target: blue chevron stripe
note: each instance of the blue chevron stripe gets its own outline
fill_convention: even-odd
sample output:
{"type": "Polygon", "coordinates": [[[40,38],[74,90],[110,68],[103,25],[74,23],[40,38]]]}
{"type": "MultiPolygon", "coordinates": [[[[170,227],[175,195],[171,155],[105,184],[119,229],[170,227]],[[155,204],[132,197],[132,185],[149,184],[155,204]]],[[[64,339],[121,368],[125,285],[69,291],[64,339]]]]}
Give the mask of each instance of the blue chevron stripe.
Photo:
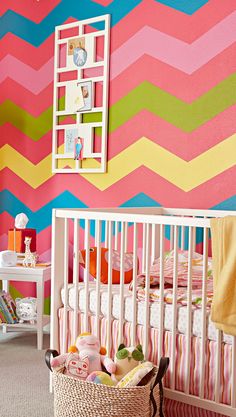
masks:
{"type": "MultiPolygon", "coordinates": [[[[78,20],[81,20],[106,14],[111,14],[111,25],[114,26],[142,1],[140,0],[115,0],[105,7],[90,0],[80,0],[76,2],[73,0],[62,0],[39,24],[35,23],[21,15],[9,9],[0,19],[0,40],[6,33],[10,32],[37,47],[40,45],[54,32],[55,26],[63,24],[70,16],[78,20]]],[[[101,26],[98,24],[93,26],[100,30],[101,26]]]]}
{"type": "Polygon", "coordinates": [[[213,207],[212,208],[212,209],[219,210],[232,210],[232,211],[236,210],[236,194],[228,199],[218,204],[213,207]]]}
{"type": "Polygon", "coordinates": [[[5,211],[9,213],[14,218],[18,213],[23,212],[28,216],[29,220],[28,227],[36,228],[38,233],[46,228],[51,225],[52,217],[52,209],[55,208],[88,208],[85,204],[74,196],[74,195],[67,191],[64,192],[44,206],[40,208],[36,213],[31,210],[23,203],[10,192],[7,190],[5,190],[0,193],[0,214],[5,211]]]}
{"type": "Polygon", "coordinates": [[[148,196],[144,193],[140,193],[135,196],[121,205],[120,207],[128,208],[129,207],[160,207],[160,204],[148,196]]]}
{"type": "Polygon", "coordinates": [[[193,14],[208,2],[210,0],[157,0],[158,2],[170,7],[174,9],[182,12],[186,14],[191,15],[193,14]]]}
{"type": "MultiPolygon", "coordinates": [[[[8,190],[3,190],[0,194],[0,214],[7,211],[13,218],[19,213],[24,211],[30,220],[29,223],[29,227],[36,228],[38,233],[50,226],[51,226],[52,214],[52,208],[85,208],[89,207],[67,190],[41,208],[36,213],[31,210],[8,190]]],[[[144,193],[140,193],[123,203],[120,207],[160,207],[160,204],[148,196],[144,193]]],[[[211,209],[222,210],[236,210],[236,195],[213,207],[211,209]]],[[[202,243],[202,230],[197,228],[197,243],[202,243]]],[[[168,226],[165,232],[165,238],[170,239],[170,228],[168,226]]],[[[94,223],[92,220],[91,225],[91,235],[94,236],[94,223]]],[[[187,228],[185,228],[185,239],[187,245],[188,232],[187,228]]],[[[102,236],[102,240],[104,240],[105,236],[103,226],[102,236]]],[[[178,238],[180,243],[181,234],[178,238]]],[[[84,227],[83,222],[80,226],[84,227]]]]}

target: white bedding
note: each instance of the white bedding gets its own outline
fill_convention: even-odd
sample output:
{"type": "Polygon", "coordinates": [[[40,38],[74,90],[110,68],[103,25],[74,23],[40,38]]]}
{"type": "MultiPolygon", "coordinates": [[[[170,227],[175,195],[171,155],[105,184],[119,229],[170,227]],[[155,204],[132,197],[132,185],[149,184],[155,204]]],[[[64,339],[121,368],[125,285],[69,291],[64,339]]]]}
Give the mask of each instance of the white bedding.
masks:
{"type": "MultiPolygon", "coordinates": [[[[187,306],[178,306],[177,323],[177,329],[179,333],[186,334],[187,330],[187,306]]],[[[125,295],[124,300],[124,319],[130,323],[132,320],[132,294],[128,291],[129,285],[125,285],[124,292],[125,295]]],[[[112,290],[112,315],[114,319],[119,319],[120,315],[120,304],[119,285],[113,285],[112,290]]],[[[201,309],[192,309],[193,336],[201,336],[201,326],[202,314],[201,309]]],[[[150,326],[159,329],[159,302],[154,302],[150,304],[150,326]]],[[[92,314],[95,314],[96,310],[96,283],[90,281],[89,286],[89,309],[92,314]]],[[[101,312],[104,317],[107,317],[108,307],[108,286],[101,284],[101,312]]],[[[164,326],[165,330],[172,331],[172,304],[165,304],[164,315],[164,326]]],[[[145,319],[145,303],[142,301],[137,301],[137,324],[144,325],[145,319]]],[[[207,336],[209,340],[217,340],[217,330],[211,321],[208,312],[207,315],[207,324],[208,332],[207,336]]],[[[83,283],[79,283],[79,288],[78,309],[83,312],[85,311],[85,291],[83,283]]],[[[75,302],[75,289],[73,284],[69,284],[68,289],[69,298],[68,303],[69,307],[74,310],[75,302]]],[[[224,335],[224,342],[231,344],[232,340],[231,336],[224,335]]],[[[64,288],[61,289],[61,297],[63,305],[65,300],[64,293],[64,288]]]]}

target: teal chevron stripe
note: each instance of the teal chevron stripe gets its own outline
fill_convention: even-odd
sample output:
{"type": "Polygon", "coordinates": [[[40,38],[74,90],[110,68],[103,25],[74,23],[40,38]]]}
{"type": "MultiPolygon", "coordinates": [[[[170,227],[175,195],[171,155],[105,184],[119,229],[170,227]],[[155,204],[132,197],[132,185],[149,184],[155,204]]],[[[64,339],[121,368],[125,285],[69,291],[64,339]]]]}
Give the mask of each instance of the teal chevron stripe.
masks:
{"type": "Polygon", "coordinates": [[[30,220],[29,223],[29,227],[37,228],[37,232],[40,232],[46,228],[51,225],[52,217],[52,208],[62,208],[66,207],[71,208],[88,208],[85,204],[74,196],[70,192],[66,191],[62,193],[57,197],[41,208],[35,212],[31,211],[29,208],[10,192],[7,190],[5,190],[0,193],[0,214],[4,212],[8,212],[14,218],[18,213],[23,212],[27,215],[30,220]]]}
{"type": "Polygon", "coordinates": [[[148,196],[144,193],[140,193],[120,205],[120,207],[126,208],[133,207],[160,207],[160,204],[153,199],[148,196]]]}
{"type": "MultiPolygon", "coordinates": [[[[31,210],[10,192],[5,190],[0,193],[0,214],[7,211],[13,218],[20,212],[26,213],[30,220],[29,227],[33,227],[36,228],[38,233],[45,229],[51,225],[52,213],[52,208],[88,208],[85,204],[68,191],[64,192],[44,206],[35,212],[31,210]]],[[[139,193],[119,206],[121,207],[160,207],[159,203],[144,193],[139,193]]],[[[235,195],[211,208],[213,209],[220,210],[236,210],[236,195],[235,195]]],[[[197,232],[197,243],[202,243],[202,233],[200,229],[197,232]]],[[[168,240],[170,237],[170,231],[167,226],[165,235],[168,240]]],[[[94,222],[91,222],[91,233],[94,237],[94,222]]],[[[102,236],[102,240],[104,240],[105,236],[103,227],[102,236]]],[[[83,222],[80,226],[84,227],[83,222]]],[[[187,229],[186,231],[186,237],[187,235],[187,229]]]]}
{"type": "Polygon", "coordinates": [[[228,210],[235,211],[236,209],[236,194],[228,199],[223,201],[216,205],[217,206],[212,207],[212,209],[221,210],[228,210]]]}
{"type": "MultiPolygon", "coordinates": [[[[47,204],[35,212],[30,209],[16,197],[12,193],[7,190],[3,190],[0,194],[0,215],[4,212],[8,212],[14,218],[18,213],[23,212],[27,215],[30,220],[29,223],[29,227],[36,228],[38,233],[45,229],[51,225],[52,217],[52,209],[55,208],[85,208],[89,207],[82,202],[82,201],[77,198],[69,191],[65,191],[58,196],[47,204]]],[[[137,207],[160,206],[160,204],[155,201],[145,194],[144,193],[140,193],[124,203],[119,207],[137,207]]],[[[90,227],[94,228],[93,223],[90,227]]],[[[91,234],[94,235],[93,229],[91,234]]]]}
{"type": "MultiPolygon", "coordinates": [[[[73,0],[62,0],[39,24],[35,23],[21,15],[9,9],[0,19],[0,40],[6,33],[10,32],[37,47],[43,43],[54,31],[55,26],[62,24],[70,17],[80,20],[111,13],[111,25],[114,26],[142,1],[140,0],[115,0],[105,7],[91,0],[79,0],[77,3],[73,0]]],[[[101,28],[100,24],[94,24],[93,26],[99,29],[101,28]]]]}
{"type": "Polygon", "coordinates": [[[161,3],[174,9],[182,12],[186,14],[191,15],[193,14],[208,2],[210,0],[157,0],[157,2],[161,3]]]}

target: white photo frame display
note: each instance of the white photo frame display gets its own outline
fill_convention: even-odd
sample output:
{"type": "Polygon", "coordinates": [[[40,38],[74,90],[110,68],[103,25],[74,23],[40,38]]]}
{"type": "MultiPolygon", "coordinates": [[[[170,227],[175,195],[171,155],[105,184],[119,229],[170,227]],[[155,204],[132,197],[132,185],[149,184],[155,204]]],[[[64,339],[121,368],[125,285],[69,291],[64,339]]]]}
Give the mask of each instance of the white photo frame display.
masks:
{"type": "Polygon", "coordinates": [[[108,98],[109,72],[110,17],[110,15],[96,17],[55,27],[54,87],[53,124],[52,169],[53,173],[106,173],[107,153],[108,98]],[[101,30],[95,29],[98,23],[101,30]]]}

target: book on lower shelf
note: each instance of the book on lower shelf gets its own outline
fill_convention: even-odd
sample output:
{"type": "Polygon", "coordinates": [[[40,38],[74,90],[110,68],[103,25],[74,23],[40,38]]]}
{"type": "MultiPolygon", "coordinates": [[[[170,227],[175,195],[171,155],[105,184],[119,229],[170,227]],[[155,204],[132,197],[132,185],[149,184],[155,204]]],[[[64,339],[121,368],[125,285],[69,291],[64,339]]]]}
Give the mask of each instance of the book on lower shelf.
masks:
{"type": "Polygon", "coordinates": [[[15,304],[15,303],[10,294],[4,291],[0,291],[0,318],[2,323],[13,324],[14,324],[18,323],[18,319],[16,315],[15,304]]]}

